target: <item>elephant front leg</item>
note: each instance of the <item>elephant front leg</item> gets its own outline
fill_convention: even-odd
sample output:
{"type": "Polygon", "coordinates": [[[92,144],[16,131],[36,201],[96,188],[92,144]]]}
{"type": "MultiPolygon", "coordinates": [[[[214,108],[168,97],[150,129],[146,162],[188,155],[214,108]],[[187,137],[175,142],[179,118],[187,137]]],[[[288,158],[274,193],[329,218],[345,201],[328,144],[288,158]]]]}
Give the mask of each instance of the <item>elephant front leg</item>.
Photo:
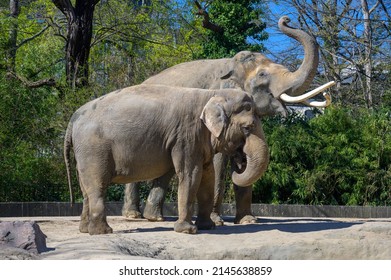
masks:
{"type": "Polygon", "coordinates": [[[124,196],[124,204],[122,210],[122,215],[127,218],[132,218],[134,219],[141,218],[140,204],[140,200],[139,189],[140,183],[130,183],[125,185],[124,196]]]}
{"type": "Polygon", "coordinates": [[[234,223],[239,224],[243,224],[256,223],[257,221],[256,217],[252,214],[251,208],[252,198],[252,186],[246,187],[239,187],[235,185],[234,186],[235,197],[236,203],[236,214],[235,218],[234,223]]]}
{"type": "Polygon", "coordinates": [[[192,217],[194,210],[194,203],[199,186],[201,181],[202,171],[202,164],[194,166],[190,166],[184,169],[180,168],[177,172],[178,177],[179,181],[178,190],[178,219],[174,225],[174,230],[177,232],[186,233],[190,233],[192,234],[197,233],[197,226],[192,223],[192,217]]]}

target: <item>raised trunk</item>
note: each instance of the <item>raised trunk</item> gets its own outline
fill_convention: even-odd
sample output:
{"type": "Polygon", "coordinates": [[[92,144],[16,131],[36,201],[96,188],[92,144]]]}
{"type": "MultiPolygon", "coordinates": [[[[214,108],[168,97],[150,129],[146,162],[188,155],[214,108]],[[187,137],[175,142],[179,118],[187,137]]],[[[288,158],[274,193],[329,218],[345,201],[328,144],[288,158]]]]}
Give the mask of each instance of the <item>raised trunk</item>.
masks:
{"type": "Polygon", "coordinates": [[[249,186],[256,182],[259,178],[263,175],[267,168],[269,160],[269,151],[260,126],[258,126],[259,128],[258,132],[254,134],[251,134],[247,137],[246,142],[243,148],[243,152],[246,156],[246,165],[245,169],[242,173],[238,173],[234,171],[232,175],[232,180],[235,185],[243,187],[249,186]]]}
{"type": "Polygon", "coordinates": [[[314,37],[308,34],[302,30],[293,28],[287,25],[290,21],[289,17],[285,16],[280,18],[278,25],[281,31],[288,36],[293,38],[298,41],[303,45],[305,55],[301,65],[295,72],[289,73],[287,75],[286,83],[282,82],[279,92],[288,94],[296,96],[302,94],[310,85],[316,73],[319,61],[319,56],[318,45],[314,37]]]}

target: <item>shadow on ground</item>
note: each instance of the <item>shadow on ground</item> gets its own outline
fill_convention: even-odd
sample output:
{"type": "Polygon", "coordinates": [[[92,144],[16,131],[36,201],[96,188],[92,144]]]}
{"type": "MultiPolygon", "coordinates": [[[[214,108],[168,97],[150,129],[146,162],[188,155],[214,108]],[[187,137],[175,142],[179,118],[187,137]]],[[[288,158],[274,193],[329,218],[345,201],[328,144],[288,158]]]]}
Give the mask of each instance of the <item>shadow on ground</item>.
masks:
{"type": "MultiPolygon", "coordinates": [[[[257,223],[253,224],[233,225],[233,217],[225,217],[224,219],[227,225],[217,227],[212,230],[200,230],[198,234],[216,234],[220,235],[235,234],[252,233],[276,230],[283,232],[294,233],[303,233],[323,231],[349,228],[351,226],[363,224],[363,222],[347,222],[330,219],[285,219],[258,219],[257,223]]],[[[133,230],[139,232],[154,232],[173,231],[173,224],[172,227],[140,228],[133,230]]],[[[176,219],[175,217],[170,217],[165,220],[170,221],[174,223],[176,219]]]]}

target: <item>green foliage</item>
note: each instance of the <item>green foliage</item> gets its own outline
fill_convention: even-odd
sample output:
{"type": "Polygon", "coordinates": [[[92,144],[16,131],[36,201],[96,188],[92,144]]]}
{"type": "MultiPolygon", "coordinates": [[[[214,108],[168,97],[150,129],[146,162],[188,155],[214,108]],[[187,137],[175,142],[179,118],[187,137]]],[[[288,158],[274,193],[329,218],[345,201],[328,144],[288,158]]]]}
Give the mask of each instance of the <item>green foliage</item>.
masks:
{"type": "Polygon", "coordinates": [[[190,60],[195,50],[199,49],[199,44],[193,37],[194,32],[193,27],[183,24],[183,19],[179,16],[181,12],[180,8],[175,1],[166,1],[163,6],[160,0],[149,1],[150,4],[143,6],[136,6],[131,2],[124,0],[104,1],[96,6],[93,44],[90,57],[92,72],[91,78],[93,83],[102,86],[102,92],[131,85],[140,83],[152,75],[175,64],[190,60]]]}
{"type": "Polygon", "coordinates": [[[211,22],[223,28],[223,33],[220,33],[206,29],[204,31],[206,39],[201,42],[202,49],[198,56],[204,58],[214,58],[231,57],[241,50],[246,50],[261,52],[265,49],[260,42],[267,39],[267,35],[264,31],[266,24],[260,19],[263,12],[263,8],[259,1],[249,0],[240,0],[234,1],[218,0],[210,2],[207,10],[211,22]]]}
{"type": "Polygon", "coordinates": [[[254,200],[258,202],[312,204],[361,205],[391,205],[391,117],[388,110],[370,111],[363,109],[358,109],[333,107],[326,110],[324,114],[306,122],[302,117],[294,116],[286,120],[271,119],[265,121],[265,132],[270,149],[271,158],[268,170],[263,178],[255,184],[254,200]]]}
{"type": "Polygon", "coordinates": [[[0,201],[59,200],[63,199],[64,187],[64,180],[58,174],[64,174],[63,160],[60,156],[62,152],[60,147],[62,128],[55,120],[58,108],[57,103],[57,97],[45,88],[30,90],[26,89],[18,82],[6,80],[4,72],[0,72],[0,90],[1,94],[0,111],[1,120],[0,125],[0,201]]]}
{"type": "MultiPolygon", "coordinates": [[[[191,35],[193,31],[191,27],[178,24],[179,11],[175,1],[166,1],[164,6],[160,1],[150,1],[146,6],[137,6],[132,2],[121,0],[100,2],[96,9],[94,21],[94,32],[90,60],[90,86],[74,90],[66,87],[64,60],[66,21],[61,12],[48,0],[21,2],[20,13],[16,19],[10,18],[8,8],[0,8],[0,173],[0,201],[69,200],[69,196],[63,157],[63,137],[67,123],[72,113],[83,104],[114,89],[138,83],[154,73],[174,64],[190,59],[192,55],[192,48],[198,48],[191,35]],[[5,72],[11,62],[8,55],[10,48],[10,30],[17,30],[15,58],[15,73],[28,82],[51,77],[56,80],[56,87],[27,88],[21,81],[12,78],[5,72]]],[[[110,199],[121,199],[121,186],[114,186],[108,193],[110,199]]],[[[82,199],[73,167],[72,180],[77,201],[82,199]]]]}

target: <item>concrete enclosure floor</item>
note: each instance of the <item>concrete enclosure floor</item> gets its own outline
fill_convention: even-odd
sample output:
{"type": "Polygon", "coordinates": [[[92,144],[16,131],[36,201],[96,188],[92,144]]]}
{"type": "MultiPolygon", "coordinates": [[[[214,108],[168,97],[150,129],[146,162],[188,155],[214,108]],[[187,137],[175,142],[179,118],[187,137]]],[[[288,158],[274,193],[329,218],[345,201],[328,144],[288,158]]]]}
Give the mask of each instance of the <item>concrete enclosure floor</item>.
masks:
{"type": "Polygon", "coordinates": [[[176,217],[169,217],[163,222],[149,222],[143,219],[132,220],[117,216],[109,216],[108,223],[114,229],[114,234],[92,236],[78,232],[79,217],[44,217],[0,218],[0,221],[31,220],[36,221],[45,235],[48,250],[38,255],[24,254],[22,250],[0,250],[0,259],[110,259],[114,260],[127,259],[232,259],[271,259],[284,260],[297,259],[301,260],[318,259],[339,260],[344,259],[363,260],[372,259],[380,259],[391,260],[391,219],[350,219],[328,218],[284,218],[258,217],[258,224],[234,225],[232,217],[225,217],[226,222],[224,226],[211,230],[201,231],[195,235],[177,233],[172,230],[176,217]]]}

